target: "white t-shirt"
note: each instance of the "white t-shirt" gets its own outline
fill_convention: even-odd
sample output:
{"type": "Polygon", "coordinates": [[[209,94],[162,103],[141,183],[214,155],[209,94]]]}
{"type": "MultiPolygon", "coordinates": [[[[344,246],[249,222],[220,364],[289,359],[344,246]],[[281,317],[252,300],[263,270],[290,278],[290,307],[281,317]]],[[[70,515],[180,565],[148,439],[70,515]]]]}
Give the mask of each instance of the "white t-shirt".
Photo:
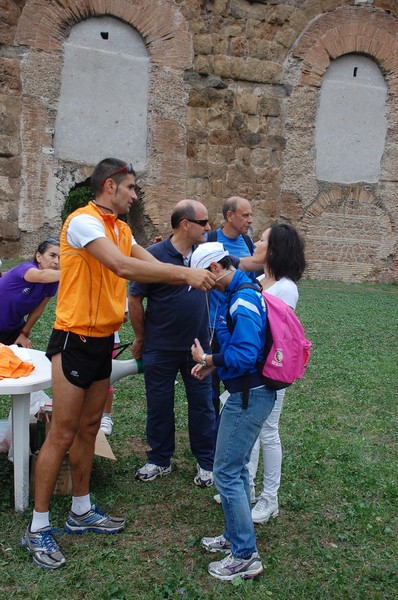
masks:
{"type": "MultiPolygon", "coordinates": [[[[67,234],[67,241],[72,247],[77,249],[85,247],[90,242],[102,237],[106,237],[104,226],[98,219],[90,215],[78,215],[72,218],[68,225],[67,234]]],[[[118,332],[115,332],[115,336],[114,339],[115,343],[120,343],[120,338],[118,332]]],[[[138,243],[132,236],[132,246],[138,243]]],[[[126,313],[128,310],[128,301],[126,298],[126,313]]],[[[117,227],[115,226],[116,235],[118,235],[117,227]]]]}
{"type": "MultiPolygon", "coordinates": [[[[105,229],[100,220],[90,215],[78,215],[72,218],[68,225],[67,234],[67,241],[72,247],[77,249],[85,247],[90,242],[102,237],[106,238],[105,229]]],[[[132,245],[137,244],[133,235],[132,240],[132,245]]],[[[118,231],[115,224],[115,232],[118,236],[118,231]]]]}
{"type": "Polygon", "coordinates": [[[297,285],[290,279],[286,277],[282,277],[281,279],[277,281],[271,286],[265,290],[267,292],[281,299],[287,304],[294,310],[295,310],[299,297],[297,285]]]}

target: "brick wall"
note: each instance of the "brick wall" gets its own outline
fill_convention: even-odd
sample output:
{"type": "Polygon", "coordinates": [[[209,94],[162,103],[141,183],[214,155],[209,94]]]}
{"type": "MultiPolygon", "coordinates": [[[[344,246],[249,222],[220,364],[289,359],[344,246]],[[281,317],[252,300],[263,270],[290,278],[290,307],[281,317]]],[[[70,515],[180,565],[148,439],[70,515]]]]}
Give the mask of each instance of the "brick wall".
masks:
{"type": "Polygon", "coordinates": [[[345,0],[291,0],[247,2],[243,0],[136,0],[90,0],[51,2],[45,0],[5,1],[0,30],[0,102],[2,118],[0,164],[0,255],[30,255],[33,245],[50,233],[57,233],[64,195],[76,184],[88,178],[93,165],[61,162],[51,151],[62,65],[62,45],[72,27],[83,19],[106,14],[130,23],[144,38],[151,61],[147,169],[139,175],[143,198],[138,230],[134,231],[141,243],[149,242],[155,232],[168,234],[171,208],[182,197],[198,198],[207,205],[214,227],[221,222],[220,208],[224,198],[240,194],[253,201],[256,236],[276,218],[296,224],[307,237],[308,276],[321,279],[388,281],[397,278],[397,194],[398,110],[398,6],[395,0],[374,0],[373,4],[359,5],[345,0]],[[332,59],[350,52],[360,52],[374,59],[382,70],[388,86],[387,114],[388,130],[380,180],[376,185],[342,186],[316,181],[314,154],[314,127],[322,77],[332,59]]]}

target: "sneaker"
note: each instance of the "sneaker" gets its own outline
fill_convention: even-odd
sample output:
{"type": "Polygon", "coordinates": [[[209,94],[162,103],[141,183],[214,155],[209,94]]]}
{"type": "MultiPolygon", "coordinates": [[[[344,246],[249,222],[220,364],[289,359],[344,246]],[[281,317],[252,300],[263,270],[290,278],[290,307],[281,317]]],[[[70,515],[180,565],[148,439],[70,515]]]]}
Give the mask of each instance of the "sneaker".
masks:
{"type": "Polygon", "coordinates": [[[112,517],[104,514],[96,505],[92,505],[92,507],[89,511],[82,515],[77,515],[71,511],[68,514],[64,528],[67,533],[72,533],[79,534],[89,532],[112,534],[117,533],[123,530],[125,526],[125,519],[118,517],[112,517]]]}
{"type": "Polygon", "coordinates": [[[263,572],[263,567],[258,553],[254,552],[248,559],[243,559],[237,558],[230,554],[222,560],[220,561],[210,563],[208,569],[209,574],[218,579],[229,581],[237,577],[241,577],[243,579],[251,579],[256,577],[263,572]]]}
{"type": "Polygon", "coordinates": [[[103,415],[101,421],[100,429],[104,432],[104,434],[108,436],[111,435],[113,426],[113,421],[110,415],[103,415]]]}
{"type": "MultiPolygon", "coordinates": [[[[250,491],[251,499],[251,503],[254,504],[255,504],[256,500],[255,492],[255,488],[251,488],[251,493],[250,491]]],[[[220,494],[216,494],[213,498],[214,499],[216,503],[221,504],[221,498],[220,494]]]]}
{"type": "Polygon", "coordinates": [[[33,562],[40,567],[53,570],[63,566],[66,562],[66,558],[61,552],[53,536],[51,527],[44,528],[34,533],[30,531],[29,526],[21,537],[20,544],[28,553],[32,555],[33,562]]]}
{"type": "Polygon", "coordinates": [[[254,523],[264,523],[268,522],[271,517],[273,518],[277,517],[279,513],[278,502],[277,500],[273,500],[268,497],[260,497],[258,501],[252,510],[252,519],[254,523]]]}
{"type": "Polygon", "coordinates": [[[201,539],[201,544],[204,549],[209,552],[213,553],[218,551],[228,553],[230,552],[230,542],[222,535],[215,537],[205,537],[201,539]]]}
{"type": "Polygon", "coordinates": [[[202,468],[201,468],[199,464],[197,464],[197,474],[194,479],[194,483],[199,487],[209,487],[213,485],[214,484],[213,473],[214,472],[206,470],[202,468]]]}
{"type": "Polygon", "coordinates": [[[145,482],[152,481],[158,477],[162,477],[167,475],[171,473],[171,464],[167,467],[163,467],[156,465],[152,463],[146,463],[143,467],[138,470],[135,475],[135,479],[145,482]]]}

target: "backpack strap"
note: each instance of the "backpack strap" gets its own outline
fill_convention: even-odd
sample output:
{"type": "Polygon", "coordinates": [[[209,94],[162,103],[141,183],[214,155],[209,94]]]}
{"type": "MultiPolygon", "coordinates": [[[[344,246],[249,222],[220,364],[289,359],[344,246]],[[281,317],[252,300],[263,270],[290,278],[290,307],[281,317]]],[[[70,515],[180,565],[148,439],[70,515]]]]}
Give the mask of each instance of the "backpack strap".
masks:
{"type": "Polygon", "coordinates": [[[254,251],[254,246],[253,241],[249,235],[247,234],[242,234],[244,240],[248,248],[251,255],[253,255],[254,251]]]}
{"type": "MultiPolygon", "coordinates": [[[[245,283],[240,285],[230,297],[229,297],[227,310],[226,321],[229,333],[232,334],[234,329],[232,318],[230,314],[230,307],[232,296],[234,296],[242,289],[252,289],[259,292],[261,291],[260,285],[258,285],[247,283],[245,283]]],[[[247,371],[244,376],[242,395],[242,408],[247,410],[249,398],[249,371],[247,371]]]]}
{"type": "Polygon", "coordinates": [[[207,234],[207,241],[209,242],[213,242],[217,241],[217,229],[213,230],[212,228],[207,234]]]}
{"type": "MultiPolygon", "coordinates": [[[[241,234],[247,246],[251,256],[253,255],[254,251],[254,244],[252,238],[247,234],[241,234]]],[[[217,232],[221,229],[211,229],[207,234],[207,242],[213,242],[218,241],[218,236],[217,232]]],[[[231,256],[233,264],[236,268],[239,268],[239,258],[232,255],[231,256]]],[[[260,270],[255,272],[256,278],[264,272],[260,270]]]]}
{"type": "Polygon", "coordinates": [[[232,297],[242,289],[252,289],[256,291],[261,292],[261,288],[260,284],[256,285],[257,284],[244,283],[239,286],[230,296],[228,302],[228,306],[227,310],[226,321],[229,333],[232,334],[234,329],[232,318],[230,314],[230,308],[232,297]]]}
{"type": "MultiPolygon", "coordinates": [[[[253,255],[254,249],[254,245],[252,240],[250,236],[246,234],[242,234],[242,236],[248,248],[251,255],[253,255]]],[[[209,242],[213,242],[218,241],[217,231],[219,231],[216,229],[211,229],[207,234],[207,241],[209,242]]]]}

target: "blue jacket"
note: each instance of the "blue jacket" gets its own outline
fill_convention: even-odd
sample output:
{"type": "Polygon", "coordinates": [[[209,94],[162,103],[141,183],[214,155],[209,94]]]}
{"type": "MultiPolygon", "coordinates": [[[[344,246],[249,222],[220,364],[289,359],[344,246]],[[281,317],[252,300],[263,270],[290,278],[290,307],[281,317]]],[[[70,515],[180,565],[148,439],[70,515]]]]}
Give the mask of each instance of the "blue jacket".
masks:
{"type": "Polygon", "coordinates": [[[259,361],[263,360],[265,343],[266,309],[262,294],[249,287],[235,292],[244,283],[253,283],[251,279],[242,271],[237,270],[232,280],[225,290],[226,302],[222,303],[219,309],[220,312],[216,319],[216,333],[221,352],[213,355],[213,364],[219,368],[219,376],[229,392],[242,391],[243,377],[248,371],[250,375],[250,389],[264,384],[258,374],[256,366],[259,361]],[[233,327],[232,335],[229,331],[226,318],[228,307],[232,319],[233,327]]]}
{"type": "MultiPolygon", "coordinates": [[[[223,228],[218,228],[215,232],[217,241],[223,244],[224,249],[229,252],[233,265],[238,269],[239,259],[241,258],[252,255],[254,251],[254,244],[252,241],[252,250],[250,251],[242,234],[235,238],[229,238],[223,234],[223,228]]],[[[219,306],[226,301],[225,295],[216,290],[212,290],[211,294],[210,317],[210,322],[213,324],[217,305],[219,306]]],[[[256,273],[250,272],[246,274],[253,281],[255,281],[256,273]]]]}

